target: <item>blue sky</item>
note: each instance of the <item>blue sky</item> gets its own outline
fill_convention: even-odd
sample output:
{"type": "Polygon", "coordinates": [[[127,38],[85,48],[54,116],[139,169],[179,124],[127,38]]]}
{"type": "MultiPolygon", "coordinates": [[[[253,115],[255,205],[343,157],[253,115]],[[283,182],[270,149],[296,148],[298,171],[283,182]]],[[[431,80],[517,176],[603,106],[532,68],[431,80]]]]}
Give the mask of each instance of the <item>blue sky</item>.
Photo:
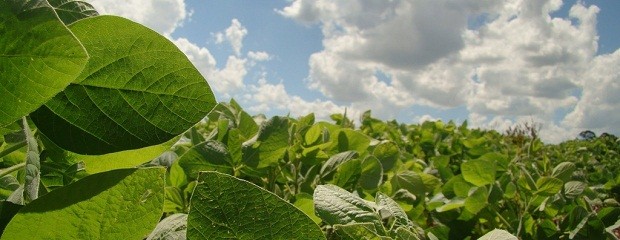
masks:
{"type": "Polygon", "coordinates": [[[467,120],[471,126],[503,130],[517,122],[530,121],[541,123],[543,140],[553,142],[574,138],[585,129],[619,135],[620,117],[620,41],[620,0],[505,0],[402,0],[382,1],[360,0],[283,0],[279,1],[203,0],[90,0],[101,13],[120,15],[142,23],[168,37],[183,50],[207,79],[220,102],[235,98],[249,113],[256,114],[301,116],[312,112],[325,120],[331,113],[341,113],[346,108],[349,115],[356,119],[364,110],[372,110],[374,116],[385,120],[396,119],[400,122],[411,123],[434,119],[462,121],[467,120]]]}

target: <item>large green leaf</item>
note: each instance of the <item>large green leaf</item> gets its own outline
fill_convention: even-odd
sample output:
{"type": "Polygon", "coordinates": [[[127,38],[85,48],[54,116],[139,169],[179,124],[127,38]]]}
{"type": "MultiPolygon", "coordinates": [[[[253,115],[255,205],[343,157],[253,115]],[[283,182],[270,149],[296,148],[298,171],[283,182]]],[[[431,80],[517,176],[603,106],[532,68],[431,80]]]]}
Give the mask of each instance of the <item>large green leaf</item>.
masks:
{"type": "Polygon", "coordinates": [[[88,61],[88,54],[82,45],[60,20],[47,1],[39,0],[2,0],[0,4],[0,97],[0,126],[5,126],[34,111],[70,84],[80,73],[88,61]]]}
{"type": "Polygon", "coordinates": [[[84,18],[97,16],[98,12],[94,8],[92,5],[84,1],[74,0],[47,0],[54,9],[58,15],[61,20],[67,25],[84,18]]]}
{"type": "Polygon", "coordinates": [[[276,116],[261,125],[260,130],[254,138],[247,141],[243,144],[244,146],[251,147],[251,149],[245,153],[244,160],[247,165],[259,169],[276,165],[283,157],[289,145],[288,120],[287,118],[276,116]]]}
{"type": "Polygon", "coordinates": [[[22,208],[7,226],[1,239],[143,239],[155,226],[161,217],[164,198],[164,168],[148,168],[146,169],[121,169],[88,176],[74,183],[44,195],[22,208]]]}
{"type": "Polygon", "coordinates": [[[540,177],[536,182],[537,191],[534,193],[539,195],[548,196],[553,195],[557,193],[562,189],[563,185],[564,185],[562,180],[556,178],[550,177],[540,177]]]}
{"type": "Polygon", "coordinates": [[[332,225],[339,224],[359,223],[364,222],[373,223],[376,225],[381,225],[381,219],[372,206],[364,200],[357,196],[337,186],[331,185],[320,185],[316,187],[313,195],[316,214],[327,223],[332,225]]]}
{"type": "Polygon", "coordinates": [[[461,164],[461,169],[463,177],[466,181],[473,184],[477,186],[482,186],[493,183],[495,181],[496,171],[496,164],[494,161],[485,159],[478,159],[465,162],[461,164]]]}
{"type": "Polygon", "coordinates": [[[192,179],[196,179],[200,171],[212,171],[216,170],[223,172],[232,173],[231,156],[226,147],[223,143],[216,141],[210,140],[194,146],[186,152],[179,158],[178,162],[188,176],[192,179]]]}
{"type": "Polygon", "coordinates": [[[198,184],[195,189],[191,201],[191,206],[188,218],[187,239],[326,239],[318,225],[312,221],[309,217],[289,203],[269,192],[249,182],[224,174],[216,172],[202,172],[199,177],[198,184]]]}
{"type": "Polygon", "coordinates": [[[383,169],[381,164],[377,158],[373,156],[370,156],[361,161],[361,174],[359,180],[359,186],[365,189],[369,190],[376,189],[382,183],[383,177],[383,169]]]}
{"type": "Polygon", "coordinates": [[[61,149],[44,137],[46,136],[41,136],[45,145],[47,155],[55,161],[58,162],[65,162],[73,164],[80,162],[84,164],[84,169],[87,174],[93,174],[121,168],[129,168],[138,166],[151,160],[159,156],[164,152],[170,149],[174,143],[178,141],[179,137],[174,138],[164,143],[138,149],[128,150],[100,155],[82,155],[61,149]]]}
{"type": "Polygon", "coordinates": [[[390,216],[394,218],[393,228],[404,227],[409,228],[414,226],[413,222],[409,219],[405,211],[398,204],[398,203],[393,200],[386,195],[380,192],[378,192],[375,200],[378,206],[383,208],[384,210],[388,212],[390,216]]]}
{"type": "Polygon", "coordinates": [[[109,16],[98,16],[77,21],[69,27],[89,52],[91,58],[79,77],[62,92],[36,111],[31,117],[41,132],[47,136],[59,146],[73,152],[84,154],[100,154],[144,147],[165,142],[185,131],[205,116],[215,104],[214,96],[205,80],[182,52],[172,43],[164,37],[141,25],[119,17],[109,16]]]}

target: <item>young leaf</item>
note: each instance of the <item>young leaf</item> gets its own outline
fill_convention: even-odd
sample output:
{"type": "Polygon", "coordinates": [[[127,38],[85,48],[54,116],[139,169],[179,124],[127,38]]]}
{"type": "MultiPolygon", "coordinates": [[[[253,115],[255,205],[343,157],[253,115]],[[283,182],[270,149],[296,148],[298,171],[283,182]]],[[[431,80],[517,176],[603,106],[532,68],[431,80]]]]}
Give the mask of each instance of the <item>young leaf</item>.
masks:
{"type": "Polygon", "coordinates": [[[177,213],[167,217],[157,224],[156,228],[149,235],[146,240],[157,240],[180,239],[186,239],[187,225],[187,214],[177,213]]]}
{"type": "Polygon", "coordinates": [[[325,239],[323,233],[317,224],[312,221],[309,217],[289,203],[269,192],[249,182],[224,174],[216,172],[202,172],[199,177],[198,184],[195,189],[191,201],[191,206],[188,218],[188,224],[187,235],[188,239],[222,239],[226,238],[243,239],[325,239]]]}
{"type": "Polygon", "coordinates": [[[381,224],[381,219],[372,206],[359,197],[341,188],[333,185],[320,185],[316,187],[313,195],[316,214],[327,223],[332,225],[339,224],[347,224],[357,222],[365,222],[377,224],[381,224]]]}
{"type": "Polygon", "coordinates": [[[25,172],[26,172],[24,183],[24,193],[23,195],[26,202],[30,202],[38,198],[38,194],[40,181],[41,177],[40,174],[40,170],[41,166],[37,140],[34,137],[28,125],[28,122],[24,116],[22,119],[23,132],[24,131],[26,138],[27,145],[26,160],[25,172]]]}
{"type": "Polygon", "coordinates": [[[24,207],[18,212],[5,229],[1,239],[143,239],[153,228],[157,223],[162,215],[164,180],[165,168],[147,168],[145,169],[121,169],[88,176],[76,182],[42,196],[24,207]]]}
{"type": "Polygon", "coordinates": [[[485,159],[476,159],[474,160],[470,160],[461,164],[461,169],[463,177],[466,181],[471,183],[477,186],[482,186],[493,183],[495,181],[496,169],[496,163],[493,161],[485,159]]]}
{"type": "Polygon", "coordinates": [[[91,58],[79,77],[61,93],[57,95],[31,115],[39,130],[59,146],[70,151],[82,154],[102,154],[125,150],[141,148],[165,142],[187,130],[206,115],[215,104],[215,99],[206,81],[183,53],[166,38],[143,26],[123,18],[112,16],[96,16],[76,22],[69,27],[89,52],[91,58]]]}
{"type": "Polygon", "coordinates": [[[477,240],[517,240],[519,239],[515,236],[504,230],[498,229],[494,229],[481,237],[477,240]]]}
{"type": "Polygon", "coordinates": [[[10,124],[35,110],[69,85],[80,73],[88,61],[88,54],[82,45],[59,19],[54,11],[47,1],[39,0],[7,1],[0,1],[0,45],[0,103],[0,127],[10,124]]]}
{"type": "Polygon", "coordinates": [[[393,228],[404,227],[408,228],[414,226],[413,222],[410,220],[404,210],[393,200],[386,195],[380,192],[378,192],[375,200],[379,207],[381,207],[389,212],[392,217],[394,217],[394,223],[393,228]]]}

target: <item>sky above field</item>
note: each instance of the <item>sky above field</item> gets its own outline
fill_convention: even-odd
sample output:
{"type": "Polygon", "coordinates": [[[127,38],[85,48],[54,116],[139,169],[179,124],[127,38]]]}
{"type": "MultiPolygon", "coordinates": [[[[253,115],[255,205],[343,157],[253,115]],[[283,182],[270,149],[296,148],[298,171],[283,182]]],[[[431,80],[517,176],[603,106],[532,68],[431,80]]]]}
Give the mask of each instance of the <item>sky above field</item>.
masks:
{"type": "Polygon", "coordinates": [[[328,119],[330,114],[347,112],[349,118],[356,119],[366,110],[371,110],[373,116],[385,120],[395,119],[402,123],[417,123],[423,120],[466,121],[472,126],[502,131],[516,123],[533,121],[542,124],[541,135],[544,141],[552,143],[575,138],[583,129],[620,135],[620,7],[619,0],[355,0],[278,0],[272,1],[226,0],[90,0],[100,13],[118,15],[137,21],[166,36],[178,46],[204,75],[219,101],[237,100],[245,110],[252,114],[303,116],[312,112],[320,119],[328,119]]]}

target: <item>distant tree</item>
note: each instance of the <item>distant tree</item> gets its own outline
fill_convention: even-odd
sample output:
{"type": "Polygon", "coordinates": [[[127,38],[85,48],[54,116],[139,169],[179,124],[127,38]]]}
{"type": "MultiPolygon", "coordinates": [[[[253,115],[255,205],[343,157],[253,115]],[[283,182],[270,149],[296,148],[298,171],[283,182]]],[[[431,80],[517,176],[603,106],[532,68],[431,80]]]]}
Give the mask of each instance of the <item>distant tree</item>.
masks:
{"type": "Polygon", "coordinates": [[[596,134],[593,132],[589,130],[586,130],[579,133],[579,137],[584,140],[591,140],[596,138],[596,134]]]}

